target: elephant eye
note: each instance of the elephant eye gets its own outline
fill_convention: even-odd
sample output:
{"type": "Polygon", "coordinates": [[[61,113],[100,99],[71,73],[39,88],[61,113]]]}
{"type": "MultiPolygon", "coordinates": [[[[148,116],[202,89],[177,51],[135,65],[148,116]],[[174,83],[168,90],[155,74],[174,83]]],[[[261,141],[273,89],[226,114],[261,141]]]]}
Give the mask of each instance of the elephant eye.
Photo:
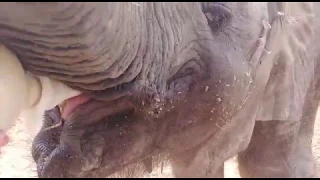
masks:
{"type": "Polygon", "coordinates": [[[230,23],[232,19],[232,14],[231,9],[221,3],[215,2],[203,2],[202,5],[202,10],[206,17],[207,18],[208,24],[212,32],[212,33],[216,34],[220,32],[227,27],[230,23]]]}
{"type": "Polygon", "coordinates": [[[170,78],[167,82],[167,86],[168,90],[175,94],[181,92],[185,92],[192,89],[196,82],[200,80],[202,76],[202,68],[203,70],[201,63],[195,60],[191,60],[187,62],[176,72],[176,74],[170,78]]]}
{"type": "Polygon", "coordinates": [[[174,94],[188,91],[191,86],[194,82],[194,73],[195,73],[193,69],[187,68],[188,69],[183,69],[179,70],[179,72],[174,76],[170,79],[169,79],[167,83],[168,87],[168,89],[174,93],[174,94]]]}

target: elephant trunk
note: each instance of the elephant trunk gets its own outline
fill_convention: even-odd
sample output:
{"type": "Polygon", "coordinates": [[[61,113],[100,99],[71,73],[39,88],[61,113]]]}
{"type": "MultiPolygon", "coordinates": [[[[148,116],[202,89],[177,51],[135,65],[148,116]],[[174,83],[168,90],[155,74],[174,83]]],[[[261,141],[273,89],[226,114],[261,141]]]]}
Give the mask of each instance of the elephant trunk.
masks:
{"type": "Polygon", "coordinates": [[[129,83],[140,73],[142,66],[142,59],[146,45],[142,36],[146,27],[142,27],[145,14],[143,4],[139,5],[134,3],[118,2],[94,2],[24,2],[9,2],[1,4],[0,9],[0,42],[8,47],[17,54],[23,66],[26,70],[38,75],[46,76],[55,80],[59,80],[76,89],[84,91],[100,91],[115,87],[121,84],[129,83]]]}

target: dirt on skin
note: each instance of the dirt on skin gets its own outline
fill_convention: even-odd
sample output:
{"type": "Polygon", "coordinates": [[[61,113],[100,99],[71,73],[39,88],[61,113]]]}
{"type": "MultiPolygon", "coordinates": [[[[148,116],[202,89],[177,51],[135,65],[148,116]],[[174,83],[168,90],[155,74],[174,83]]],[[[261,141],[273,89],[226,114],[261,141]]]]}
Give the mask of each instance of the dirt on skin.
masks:
{"type": "MultiPolygon", "coordinates": [[[[12,139],[11,141],[5,148],[1,149],[0,162],[0,178],[35,178],[37,177],[35,164],[32,159],[30,149],[31,147],[32,137],[25,132],[23,122],[19,121],[19,123],[9,132],[12,139]]],[[[317,118],[315,126],[315,135],[313,139],[313,152],[316,157],[318,168],[317,166],[318,177],[320,177],[320,107],[317,114],[317,118]]],[[[240,178],[237,168],[237,162],[235,161],[236,157],[235,157],[228,160],[225,164],[225,177],[230,178],[240,178]]],[[[155,169],[152,173],[145,176],[146,177],[172,177],[170,164],[165,164],[165,165],[161,174],[160,169],[155,169]]]]}

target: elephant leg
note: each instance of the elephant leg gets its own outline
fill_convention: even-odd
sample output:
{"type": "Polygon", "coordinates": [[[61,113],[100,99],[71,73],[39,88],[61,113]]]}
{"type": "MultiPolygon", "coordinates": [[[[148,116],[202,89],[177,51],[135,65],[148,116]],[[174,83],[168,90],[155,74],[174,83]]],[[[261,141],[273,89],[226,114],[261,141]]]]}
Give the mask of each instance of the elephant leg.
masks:
{"type": "Polygon", "coordinates": [[[301,121],[299,132],[297,151],[296,157],[297,159],[296,173],[296,177],[315,177],[316,175],[316,162],[314,156],[312,152],[312,140],[314,132],[314,127],[318,108],[319,104],[319,89],[318,91],[314,91],[314,95],[312,92],[308,94],[308,98],[305,105],[301,121]]]}
{"type": "Polygon", "coordinates": [[[318,103],[312,102],[311,101],[305,106],[308,107],[305,112],[302,119],[299,131],[298,142],[296,153],[296,177],[302,178],[306,177],[311,178],[316,176],[316,162],[314,156],[312,152],[312,140],[314,132],[314,126],[318,107],[318,103]]]}
{"type": "Polygon", "coordinates": [[[320,63],[318,63],[315,72],[315,77],[310,86],[307,93],[300,126],[299,133],[297,151],[297,158],[296,177],[316,177],[316,162],[314,157],[312,153],[312,138],[313,140],[315,122],[320,99],[320,80],[319,75],[320,67],[320,63]]]}
{"type": "Polygon", "coordinates": [[[213,170],[214,168],[209,164],[213,164],[206,148],[204,148],[198,151],[190,151],[182,153],[180,153],[176,155],[171,158],[171,163],[172,167],[173,175],[178,178],[191,178],[189,177],[196,178],[223,178],[224,176],[224,163],[222,163],[218,169],[214,171],[213,170]]]}
{"type": "Polygon", "coordinates": [[[238,154],[239,170],[241,177],[263,177],[267,178],[278,177],[294,177],[295,167],[295,149],[297,142],[297,138],[299,127],[300,122],[286,121],[269,121],[263,122],[257,121],[253,131],[252,138],[247,149],[243,151],[238,154]]]}
{"type": "Polygon", "coordinates": [[[251,140],[247,149],[238,154],[239,169],[241,177],[315,177],[316,173],[316,164],[315,159],[312,153],[312,140],[314,132],[314,126],[320,98],[320,63],[317,63],[315,67],[314,76],[310,83],[309,87],[306,94],[301,119],[298,121],[274,121],[257,121],[255,125],[251,140]]]}
{"type": "Polygon", "coordinates": [[[319,81],[313,81],[309,89],[307,94],[301,119],[300,121],[257,121],[255,125],[251,140],[247,149],[238,154],[239,169],[241,177],[314,177],[316,172],[316,163],[312,151],[312,142],[314,127],[319,101],[319,81]]]}
{"type": "Polygon", "coordinates": [[[285,122],[279,121],[257,122],[255,126],[251,141],[247,149],[238,154],[239,170],[241,178],[242,177],[314,177],[316,172],[316,165],[314,157],[312,153],[312,144],[313,130],[317,106],[309,109],[310,115],[305,117],[301,122],[285,122]]]}
{"type": "Polygon", "coordinates": [[[224,178],[224,163],[222,163],[222,164],[219,169],[218,169],[214,175],[214,176],[211,177],[218,178],[224,178]]]}

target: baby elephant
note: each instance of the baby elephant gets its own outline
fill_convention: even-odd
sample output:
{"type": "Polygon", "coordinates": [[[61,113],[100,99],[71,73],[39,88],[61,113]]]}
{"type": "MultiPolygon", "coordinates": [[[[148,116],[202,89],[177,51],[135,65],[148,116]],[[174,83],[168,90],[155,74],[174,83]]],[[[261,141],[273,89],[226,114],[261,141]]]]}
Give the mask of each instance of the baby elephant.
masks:
{"type": "Polygon", "coordinates": [[[77,92],[67,97],[65,92],[53,87],[54,96],[64,96],[42,110],[47,110],[42,127],[34,140],[32,150],[39,177],[73,177],[140,176],[167,160],[171,163],[174,177],[223,177],[224,161],[238,154],[239,169],[241,177],[312,177],[316,175],[314,158],[311,149],[315,117],[319,99],[319,37],[320,22],[315,13],[320,3],[304,2],[241,2],[190,2],[182,3],[150,2],[132,3],[106,2],[102,3],[88,2],[32,2],[20,3],[8,2],[0,5],[0,41],[16,54],[24,71],[59,82],[77,92]]]}

